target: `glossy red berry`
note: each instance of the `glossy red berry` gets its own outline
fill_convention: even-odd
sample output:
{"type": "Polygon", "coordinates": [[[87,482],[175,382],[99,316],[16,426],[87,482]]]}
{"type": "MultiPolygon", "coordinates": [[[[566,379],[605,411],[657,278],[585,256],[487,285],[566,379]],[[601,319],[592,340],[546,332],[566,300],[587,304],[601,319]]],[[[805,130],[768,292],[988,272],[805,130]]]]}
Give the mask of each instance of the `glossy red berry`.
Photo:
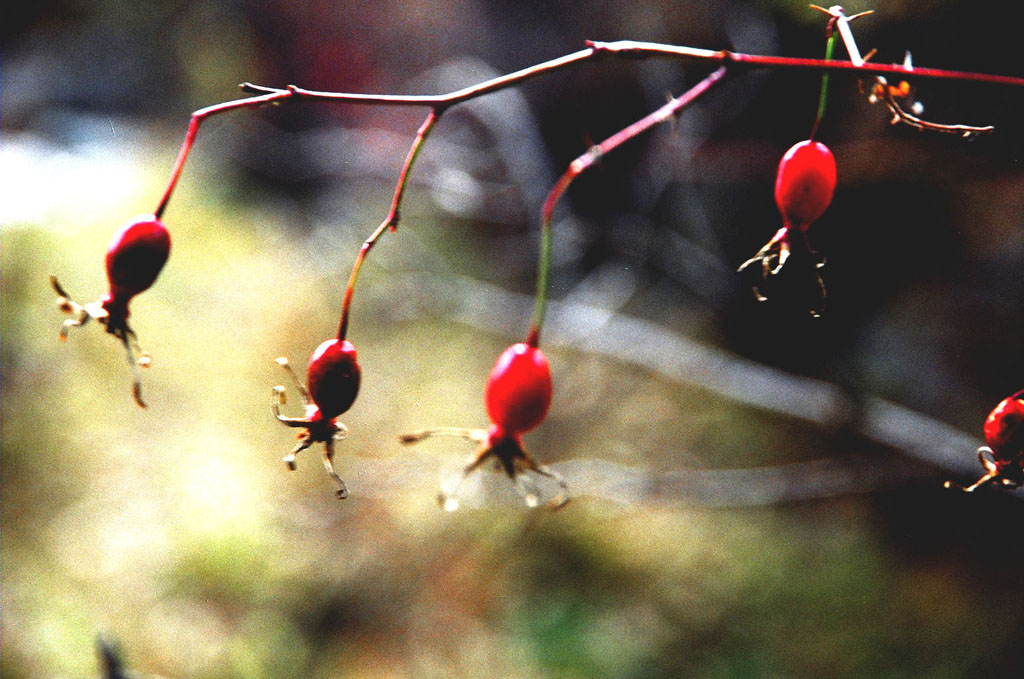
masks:
{"type": "Polygon", "coordinates": [[[532,430],[542,422],[548,411],[552,398],[552,382],[549,364],[543,352],[538,347],[532,347],[525,343],[518,343],[511,346],[500,355],[487,380],[485,388],[485,401],[487,412],[492,422],[507,433],[522,433],[532,430]]]}
{"type": "Polygon", "coordinates": [[[346,486],[333,467],[334,442],[346,436],[347,428],[335,418],[349,409],[354,402],[358,393],[361,373],[355,348],[348,340],[330,339],[320,344],[311,356],[307,376],[308,390],[299,380],[284,357],[276,361],[285,368],[303,399],[306,413],[301,417],[286,417],[281,414],[280,407],[285,401],[285,387],[276,386],[273,391],[272,409],[276,418],[286,426],[304,429],[299,435],[299,444],[284,458],[288,468],[294,471],[296,455],[318,441],[325,444],[323,457],[324,467],[336,486],[336,496],[341,500],[349,495],[346,486]]]}
{"type": "Polygon", "coordinates": [[[307,377],[308,387],[312,400],[318,407],[322,417],[332,419],[347,411],[356,399],[359,390],[361,373],[355,348],[351,342],[347,340],[330,339],[320,344],[314,352],[310,360],[307,377]]]}
{"type": "Polygon", "coordinates": [[[442,507],[450,511],[459,507],[458,492],[467,476],[489,460],[493,460],[510,478],[528,506],[533,507],[540,504],[540,494],[532,479],[526,478],[529,472],[556,484],[558,489],[547,505],[555,509],[564,506],[569,500],[567,485],[560,475],[543,465],[538,464],[524,448],[521,436],[539,425],[546,416],[552,402],[552,381],[549,363],[543,352],[535,346],[534,341],[511,345],[499,357],[489,375],[485,387],[485,406],[492,424],[488,429],[470,429],[447,427],[427,429],[400,436],[400,440],[406,444],[416,443],[432,436],[443,435],[459,437],[474,442],[478,447],[473,459],[463,470],[461,477],[448,488],[444,483],[439,498],[442,507]]]}
{"type": "Polygon", "coordinates": [[[106,270],[110,288],[110,296],[115,299],[130,298],[149,288],[154,282],[168,258],[170,249],[170,234],[161,221],[152,215],[142,215],[134,219],[115,235],[111,242],[106,255],[106,270]]]}
{"type": "Polygon", "coordinates": [[[831,202],[836,185],[836,163],[830,150],[820,142],[805,140],[794,145],[785,153],[779,164],[775,186],[775,199],[784,224],[767,243],[752,257],[739,266],[739,273],[752,268],[758,279],[753,285],[756,298],[763,302],[768,298],[763,289],[767,286],[790,287],[808,301],[813,317],[822,314],[826,293],[824,284],[818,271],[824,264],[824,259],[810,247],[806,233],[811,223],[821,217],[831,202]],[[798,284],[791,286],[771,281],[791,258],[794,262],[795,276],[791,278],[798,284]]]}
{"type": "MultiPolygon", "coordinates": [[[[985,476],[964,490],[971,491],[982,485],[991,482],[1013,487],[1024,485],[1024,389],[1002,400],[990,413],[986,419],[983,429],[984,437],[987,445],[978,449],[979,460],[986,471],[985,476]]],[[[947,487],[953,486],[947,482],[947,487]]]]}
{"type": "Polygon", "coordinates": [[[779,164],[775,187],[775,200],[786,227],[806,231],[810,224],[821,217],[832,201],[837,179],[836,163],[832,153],[825,145],[817,141],[805,140],[794,145],[785,154],[779,164]]]}

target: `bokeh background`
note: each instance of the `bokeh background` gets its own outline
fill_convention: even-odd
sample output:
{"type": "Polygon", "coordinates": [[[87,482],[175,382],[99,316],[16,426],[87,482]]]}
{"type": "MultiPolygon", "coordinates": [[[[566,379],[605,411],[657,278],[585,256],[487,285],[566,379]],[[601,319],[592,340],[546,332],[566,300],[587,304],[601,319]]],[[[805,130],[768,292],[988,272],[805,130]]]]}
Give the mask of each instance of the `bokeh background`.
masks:
{"type": "MultiPolygon", "coordinates": [[[[387,3],[263,0],[47,0],[3,9],[0,180],[2,232],[2,676],[13,678],[99,677],[96,639],[112,639],[137,677],[1010,677],[1019,671],[1024,645],[1024,506],[1019,493],[945,491],[945,479],[973,480],[983,418],[999,400],[1024,386],[1024,91],[926,82],[916,92],[933,120],[996,125],[996,133],[971,141],[892,126],[848,78],[836,77],[820,138],[833,149],[840,169],[837,197],[810,237],[827,257],[828,313],[814,321],[800,301],[781,294],[760,305],[734,270],[779,227],[771,190],[780,154],[810,131],[819,89],[815,74],[750,73],[733,79],[667,125],[631,142],[574,185],[556,212],[551,319],[543,341],[555,372],[556,398],[547,422],[526,438],[532,453],[566,475],[576,498],[562,512],[528,511],[490,470],[468,485],[465,508],[446,514],[434,502],[439,481],[457,471],[471,451],[459,440],[400,447],[395,434],[429,425],[484,426],[481,385],[496,355],[526,331],[534,281],[540,201],[571,159],[702,78],[707,68],[657,60],[586,64],[455,108],[445,115],[413,173],[400,228],[373,251],[359,283],[349,336],[358,346],[365,380],[336,463],[353,496],[336,502],[313,450],[289,473],[280,461],[295,439],[269,412],[270,389],[285,379],[274,359],[286,354],[298,368],[336,326],[342,290],[360,243],[384,216],[399,167],[425,111],[311,104],[235,112],[207,121],[165,218],[175,245],[157,285],[133,302],[133,325],[155,362],[143,377],[148,410],[133,405],[122,349],[93,323],[60,344],[50,273],[83,303],[104,292],[103,254],[111,234],[131,216],[155,209],[193,109],[236,97],[240,81],[355,92],[442,93],[574,51],[587,39],[636,39],[786,56],[822,55],[824,18],[797,1],[506,2],[477,0],[387,3]]],[[[847,11],[879,10],[854,24],[863,51],[876,47],[876,61],[900,62],[908,49],[917,65],[1021,75],[1019,28],[992,8],[955,0],[851,2],[847,11]]]]}

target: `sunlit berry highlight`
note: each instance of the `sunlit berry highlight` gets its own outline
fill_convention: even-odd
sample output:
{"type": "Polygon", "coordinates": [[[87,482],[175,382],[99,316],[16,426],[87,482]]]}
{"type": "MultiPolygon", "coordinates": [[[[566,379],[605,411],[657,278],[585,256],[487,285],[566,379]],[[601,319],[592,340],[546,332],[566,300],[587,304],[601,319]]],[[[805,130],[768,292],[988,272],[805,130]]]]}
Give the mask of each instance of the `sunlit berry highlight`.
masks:
{"type": "MultiPolygon", "coordinates": [[[[983,432],[986,444],[978,449],[978,458],[986,472],[978,481],[962,490],[970,492],[983,485],[991,483],[1012,487],[1024,486],[1024,389],[1002,400],[990,413],[984,423],[983,432]]],[[[946,487],[957,487],[951,482],[946,482],[946,487]]]]}
{"type": "Polygon", "coordinates": [[[286,401],[285,386],[277,386],[273,388],[272,408],[276,418],[287,426],[304,429],[299,434],[299,444],[283,459],[290,470],[296,470],[296,455],[318,441],[325,443],[323,461],[325,469],[335,485],[337,499],[345,499],[349,494],[347,486],[334,469],[333,460],[335,452],[334,442],[347,436],[347,428],[335,419],[350,408],[358,394],[361,376],[355,348],[349,340],[330,339],[320,344],[312,354],[307,373],[308,388],[299,381],[286,358],[277,358],[278,362],[290,376],[304,403],[305,411],[303,417],[287,417],[282,415],[280,408],[286,401]]]}
{"type": "Polygon", "coordinates": [[[139,348],[136,333],[128,326],[129,304],[134,297],[152,286],[169,257],[171,242],[169,232],[161,221],[153,215],[148,214],[135,217],[114,236],[106,252],[105,265],[109,289],[97,302],[83,304],[74,302],[60,284],[55,276],[51,276],[51,284],[58,295],[58,306],[74,317],[63,322],[59,337],[65,341],[71,328],[81,326],[93,319],[100,323],[125,346],[133,377],[133,397],[139,406],[146,407],[141,395],[141,378],[138,368],[148,366],[152,359],[139,348]]]}
{"type": "Polygon", "coordinates": [[[451,512],[459,507],[459,491],[466,477],[486,462],[493,459],[498,467],[508,475],[528,507],[539,506],[541,494],[533,480],[527,476],[527,471],[556,483],[559,491],[546,504],[553,509],[562,508],[569,500],[567,485],[560,475],[535,461],[523,447],[521,436],[539,425],[547,415],[552,399],[552,380],[548,360],[539,348],[526,343],[517,343],[506,349],[498,358],[487,379],[484,391],[484,401],[491,424],[487,429],[472,429],[445,427],[422,430],[401,436],[400,440],[406,444],[416,443],[432,436],[455,436],[477,443],[477,451],[456,482],[442,488],[438,498],[442,507],[451,512]]]}
{"type": "Polygon", "coordinates": [[[764,288],[771,278],[779,274],[791,256],[800,261],[815,282],[810,313],[818,317],[823,310],[826,291],[818,270],[824,266],[824,259],[810,248],[806,233],[811,224],[822,216],[831,203],[837,182],[836,162],[832,153],[822,142],[806,140],[794,145],[785,153],[779,164],[775,185],[775,200],[784,224],[758,252],[739,267],[739,273],[753,268],[759,278],[752,288],[759,302],[767,299],[764,288]]]}

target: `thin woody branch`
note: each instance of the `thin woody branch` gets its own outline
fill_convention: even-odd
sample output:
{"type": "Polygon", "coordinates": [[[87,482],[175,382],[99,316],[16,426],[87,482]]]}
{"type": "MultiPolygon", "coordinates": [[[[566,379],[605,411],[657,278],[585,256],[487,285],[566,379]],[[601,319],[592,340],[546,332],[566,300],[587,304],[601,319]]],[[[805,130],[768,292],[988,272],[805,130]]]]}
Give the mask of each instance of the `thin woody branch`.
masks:
{"type": "Polygon", "coordinates": [[[599,144],[593,146],[573,161],[566,172],[559,178],[545,199],[542,209],[542,238],[535,308],[527,341],[532,346],[537,346],[546,308],[548,270],[550,266],[551,238],[551,220],[553,211],[558,201],[574,180],[604,156],[623,144],[659,124],[675,118],[681,110],[709,91],[727,75],[727,70],[723,65],[678,98],[674,98],[658,109],[609,137],[599,144]]]}
{"type": "MultiPolygon", "coordinates": [[[[208,117],[236,109],[260,107],[267,104],[303,100],[369,105],[430,107],[439,115],[451,106],[552,73],[577,64],[609,57],[631,59],[664,58],[723,67],[731,69],[760,69],[808,71],[827,73],[850,73],[862,76],[896,76],[913,79],[931,79],[1017,87],[1024,87],[1024,78],[1013,76],[868,63],[862,59],[847,62],[819,59],[767,56],[629,40],[608,42],[588,41],[585,49],[445,94],[435,95],[404,95],[349,93],[310,90],[293,85],[277,88],[248,83],[241,84],[242,91],[255,96],[214,105],[194,112],[167,189],[155,213],[158,218],[162,215],[178,180],[201,123],[208,117]]],[[[841,27],[848,29],[843,22],[838,22],[841,27]]]]}
{"type": "Polygon", "coordinates": [[[426,138],[439,120],[442,110],[437,108],[431,110],[427,117],[419,129],[400,172],[388,213],[383,221],[364,242],[357,256],[345,290],[337,338],[341,340],[346,339],[350,310],[356,282],[364,260],[381,235],[388,229],[394,231],[397,227],[400,217],[400,206],[412,167],[418,157],[426,138]]]}

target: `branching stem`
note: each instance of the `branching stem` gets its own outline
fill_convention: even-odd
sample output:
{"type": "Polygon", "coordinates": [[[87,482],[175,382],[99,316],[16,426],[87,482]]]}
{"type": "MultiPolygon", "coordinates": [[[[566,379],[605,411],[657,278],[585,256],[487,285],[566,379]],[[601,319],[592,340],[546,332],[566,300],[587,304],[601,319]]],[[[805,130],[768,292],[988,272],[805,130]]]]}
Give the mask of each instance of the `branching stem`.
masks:
{"type": "MultiPolygon", "coordinates": [[[[753,55],[723,50],[712,50],[639,41],[622,40],[610,42],[589,41],[585,49],[445,94],[437,95],[398,95],[327,92],[310,90],[291,85],[284,88],[276,88],[247,83],[241,85],[242,91],[255,96],[209,106],[193,113],[187,133],[174,167],[169,184],[155,212],[156,217],[161,217],[174,190],[201,123],[210,116],[229,111],[297,100],[309,100],[352,104],[430,107],[438,116],[451,106],[584,62],[608,57],[637,59],[664,58],[723,66],[736,70],[747,69],[797,70],[868,75],[891,75],[909,78],[937,79],[1017,87],[1024,87],[1023,77],[868,63],[853,53],[849,62],[815,59],[753,55]]],[[[836,23],[843,38],[843,28],[849,34],[848,21],[854,17],[843,17],[848,20],[836,23]]]]}
{"type": "Polygon", "coordinates": [[[574,180],[603,157],[621,145],[659,124],[674,118],[683,109],[708,91],[725,77],[728,72],[726,66],[721,66],[681,96],[673,99],[658,109],[609,137],[599,144],[593,146],[571,163],[568,170],[559,178],[544,201],[541,220],[542,230],[534,313],[527,339],[528,345],[537,346],[546,310],[548,279],[551,249],[551,220],[553,211],[558,201],[574,180]]]}

